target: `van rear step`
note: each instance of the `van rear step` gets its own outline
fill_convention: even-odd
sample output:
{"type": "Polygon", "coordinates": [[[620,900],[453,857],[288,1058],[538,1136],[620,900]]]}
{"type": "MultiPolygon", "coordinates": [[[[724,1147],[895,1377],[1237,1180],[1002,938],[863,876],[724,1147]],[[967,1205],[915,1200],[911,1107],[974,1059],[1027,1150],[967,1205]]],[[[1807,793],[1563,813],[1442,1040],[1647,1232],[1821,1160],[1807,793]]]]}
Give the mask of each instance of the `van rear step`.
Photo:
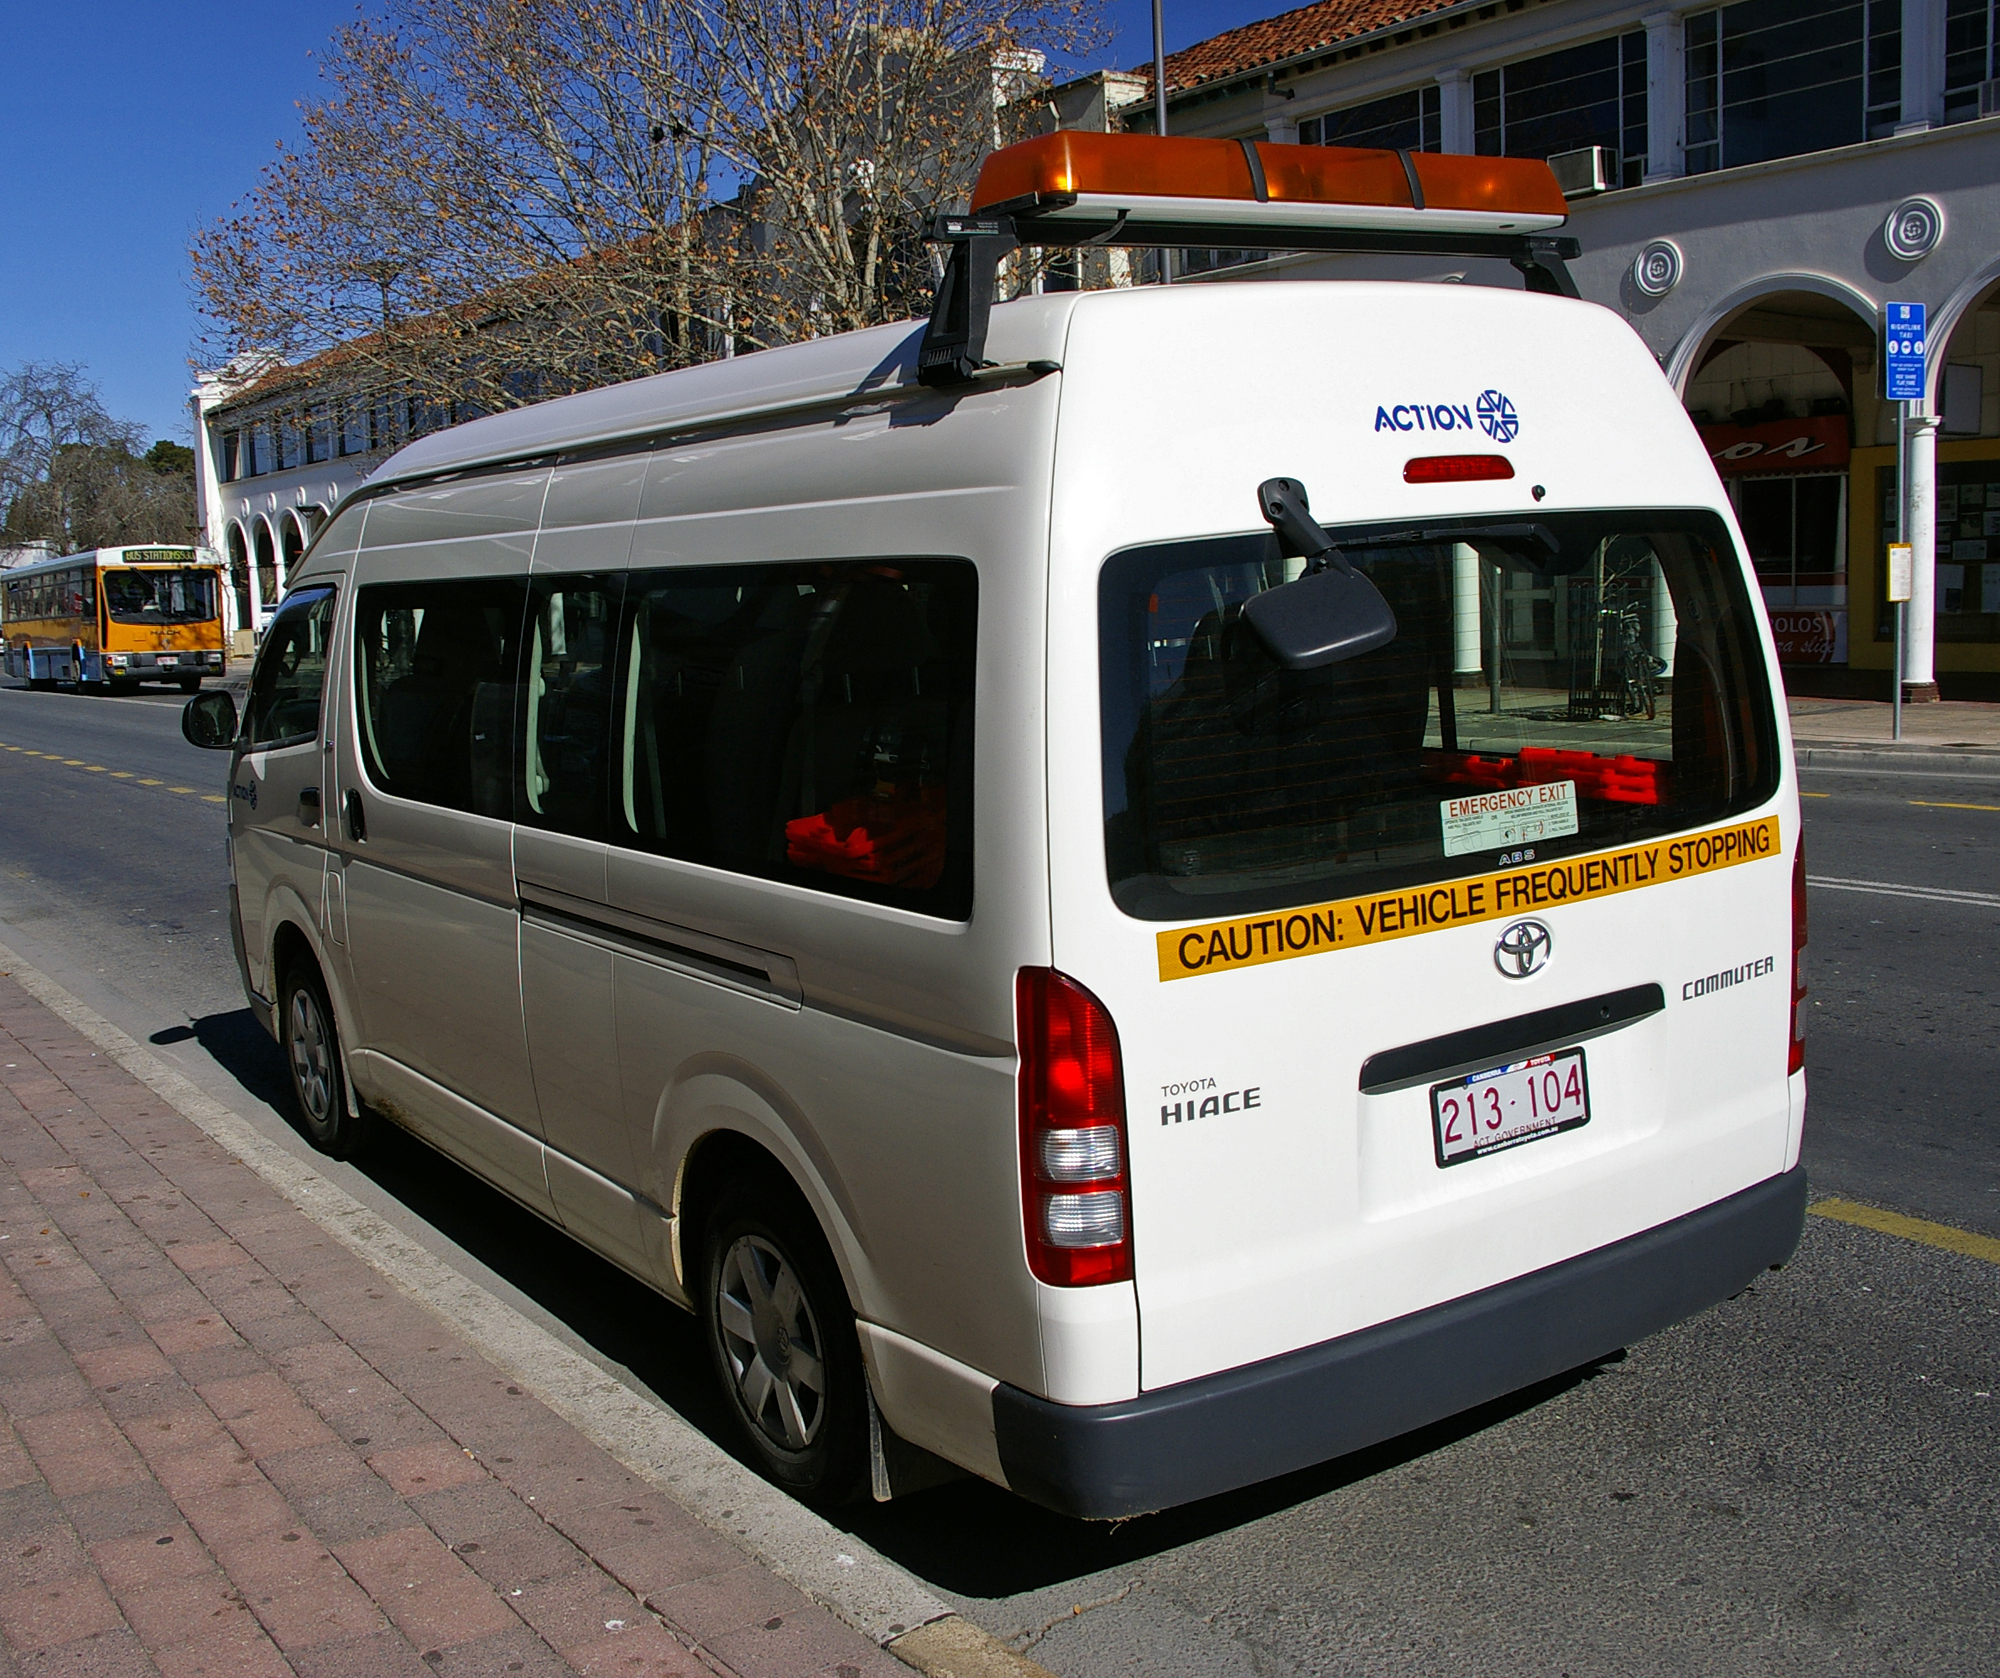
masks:
{"type": "Polygon", "coordinates": [[[1585,1364],[1731,1297],[1793,1254],[1802,1233],[1808,1187],[1800,1167],[1669,1223],[1500,1285],[1297,1352],[1103,1406],[1063,1406],[1002,1383],[993,1393],[996,1444],[1009,1488],[1060,1513],[1091,1519],[1119,1519],[1207,1497],[1365,1448],[1585,1364]]]}

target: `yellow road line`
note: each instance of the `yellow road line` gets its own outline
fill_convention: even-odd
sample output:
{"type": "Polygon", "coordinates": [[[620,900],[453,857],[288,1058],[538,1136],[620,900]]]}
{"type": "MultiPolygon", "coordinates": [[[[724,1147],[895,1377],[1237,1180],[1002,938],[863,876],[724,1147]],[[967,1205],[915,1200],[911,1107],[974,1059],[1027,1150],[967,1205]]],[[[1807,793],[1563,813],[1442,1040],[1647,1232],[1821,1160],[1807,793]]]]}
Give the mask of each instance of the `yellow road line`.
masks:
{"type": "Polygon", "coordinates": [[[162,780],[149,778],[140,778],[137,784],[150,787],[160,786],[165,784],[162,780]]]}
{"type": "Polygon", "coordinates": [[[83,766],[83,760],[63,759],[61,762],[66,766],[83,766]]]}
{"type": "Polygon", "coordinates": [[[108,773],[107,766],[95,765],[86,765],[87,771],[91,772],[108,773]]]}
{"type": "Polygon", "coordinates": [[[221,804],[227,801],[225,797],[221,795],[202,795],[205,802],[221,804]]]}
{"type": "Polygon", "coordinates": [[[1799,796],[1807,798],[1829,798],[1833,795],[1823,792],[1802,792],[1799,796]]]}
{"type": "Polygon", "coordinates": [[[133,772],[112,771],[111,773],[113,778],[128,779],[134,778],[133,772]]]}
{"type": "Polygon", "coordinates": [[[181,794],[191,794],[196,793],[197,789],[185,786],[171,786],[167,789],[172,793],[181,794]]]}
{"type": "Polygon", "coordinates": [[[1993,805],[1936,801],[1909,800],[1910,804],[1918,807],[1941,808],[1991,812],[2000,811],[2000,805],[1993,805]]]}
{"type": "Polygon", "coordinates": [[[1869,1229],[1936,1248],[2000,1264],[2000,1240],[1995,1238],[1845,1200],[1830,1199],[1811,1204],[1807,1210],[1814,1215],[1869,1229]]]}

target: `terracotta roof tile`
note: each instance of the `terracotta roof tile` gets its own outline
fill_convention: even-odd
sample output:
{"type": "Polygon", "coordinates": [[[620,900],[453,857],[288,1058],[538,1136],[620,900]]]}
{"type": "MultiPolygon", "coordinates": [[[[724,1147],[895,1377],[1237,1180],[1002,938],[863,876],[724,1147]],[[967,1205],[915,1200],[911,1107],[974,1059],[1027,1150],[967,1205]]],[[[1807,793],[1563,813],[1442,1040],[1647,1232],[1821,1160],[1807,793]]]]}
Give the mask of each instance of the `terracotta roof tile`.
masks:
{"type": "MultiPolygon", "coordinates": [[[[1463,0],[1316,0],[1311,4],[1225,32],[1165,58],[1169,93],[1190,89],[1390,27],[1453,9],[1463,0]]],[[[1151,84],[1152,67],[1149,62],[1134,70],[1151,84]]]]}

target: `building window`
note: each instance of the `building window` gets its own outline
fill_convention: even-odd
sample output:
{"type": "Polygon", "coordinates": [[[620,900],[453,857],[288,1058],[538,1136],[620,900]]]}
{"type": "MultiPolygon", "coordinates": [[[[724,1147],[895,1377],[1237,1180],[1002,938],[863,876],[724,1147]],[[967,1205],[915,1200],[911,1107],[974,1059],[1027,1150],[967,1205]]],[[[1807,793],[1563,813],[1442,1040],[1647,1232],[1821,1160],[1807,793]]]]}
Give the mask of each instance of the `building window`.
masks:
{"type": "Polygon", "coordinates": [[[298,428],[289,422],[279,421],[274,426],[275,445],[274,449],[275,469],[280,471],[289,470],[299,464],[300,449],[298,428]]]}
{"type": "Polygon", "coordinates": [[[1299,126],[1299,143],[1413,151],[1439,151],[1441,144],[1441,93],[1436,84],[1379,99],[1342,111],[1302,121],[1299,126]]]}
{"type": "Polygon", "coordinates": [[[1996,52],[1996,34],[2000,34],[2000,0],[1948,0],[1946,28],[1945,118],[1947,122],[1976,118],[1980,114],[1979,85],[2000,75],[2000,52],[1996,52]]]}
{"type": "Polygon", "coordinates": [[[226,482],[237,481],[239,474],[239,433],[234,430],[221,434],[221,481],[226,482]]]}
{"type": "Polygon", "coordinates": [[[1637,185],[1643,179],[1647,155],[1646,50],[1643,30],[1571,47],[1474,76],[1475,149],[1478,154],[1544,158],[1590,146],[1609,147],[1618,163],[1613,177],[1621,186],[1637,185]]]}
{"type": "Polygon", "coordinates": [[[1849,145],[1891,133],[1900,118],[1901,0],[1744,0],[1686,19],[1687,171],[1699,173],[1849,145]]]}
{"type": "Polygon", "coordinates": [[[241,434],[242,442],[243,477],[252,478],[261,475],[269,469],[268,443],[262,428],[254,425],[244,429],[241,434]]]}
{"type": "Polygon", "coordinates": [[[333,458],[333,421],[329,410],[319,409],[309,414],[306,419],[303,434],[303,458],[306,463],[324,462],[333,458]]]}

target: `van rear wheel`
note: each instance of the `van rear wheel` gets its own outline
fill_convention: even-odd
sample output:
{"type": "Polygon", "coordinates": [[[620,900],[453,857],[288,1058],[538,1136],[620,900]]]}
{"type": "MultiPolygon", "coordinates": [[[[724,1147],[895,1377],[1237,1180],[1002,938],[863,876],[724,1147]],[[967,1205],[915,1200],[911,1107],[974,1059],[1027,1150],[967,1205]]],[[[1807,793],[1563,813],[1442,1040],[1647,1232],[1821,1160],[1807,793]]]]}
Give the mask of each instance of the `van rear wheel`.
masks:
{"type": "Polygon", "coordinates": [[[816,1221],[793,1185],[765,1180],[735,1184],[709,1219],[703,1249],[702,1313],[714,1367],[751,1458],[771,1480],[808,1503],[830,1508],[854,1499],[865,1487],[867,1463],[865,1380],[851,1309],[839,1273],[816,1221]]]}
{"type": "Polygon", "coordinates": [[[310,961],[296,961],[287,969],[281,991],[281,1017],[284,1050],[303,1129],[314,1147],[334,1158],[349,1158],[366,1138],[366,1120],[349,1113],[335,1018],[320,975],[310,961]]]}

